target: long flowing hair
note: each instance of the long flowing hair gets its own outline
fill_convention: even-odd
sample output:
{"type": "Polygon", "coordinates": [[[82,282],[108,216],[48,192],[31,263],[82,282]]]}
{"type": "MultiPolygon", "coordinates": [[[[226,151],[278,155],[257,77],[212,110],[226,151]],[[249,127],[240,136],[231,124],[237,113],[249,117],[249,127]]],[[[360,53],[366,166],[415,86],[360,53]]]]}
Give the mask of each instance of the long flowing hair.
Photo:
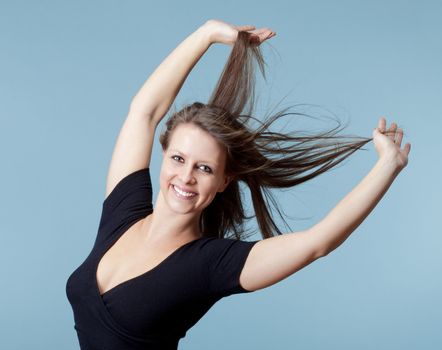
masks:
{"type": "Polygon", "coordinates": [[[210,98],[207,103],[197,102],[187,105],[179,111],[174,111],[168,119],[160,136],[160,142],[163,150],[167,150],[171,134],[177,126],[183,123],[190,123],[202,129],[214,137],[227,152],[225,174],[233,178],[224,191],[217,194],[209,206],[205,208],[201,215],[199,225],[202,234],[207,237],[245,239],[254,232],[245,230],[245,221],[255,217],[263,238],[282,234],[271,215],[270,201],[286,225],[290,227],[284,219],[270,190],[272,188],[290,188],[312,179],[336,166],[373,139],[362,137],[347,137],[337,135],[343,128],[338,120],[338,126],[324,132],[312,135],[306,135],[302,132],[275,132],[268,129],[274,122],[287,115],[310,116],[306,113],[290,112],[290,106],[275,113],[265,116],[263,121],[253,116],[255,76],[253,63],[255,58],[265,79],[264,61],[260,48],[250,40],[250,33],[240,31],[224,69],[210,98]],[[249,188],[255,215],[247,216],[245,211],[240,183],[246,184],[249,188]],[[254,129],[251,124],[251,120],[257,122],[259,126],[254,129]]]}

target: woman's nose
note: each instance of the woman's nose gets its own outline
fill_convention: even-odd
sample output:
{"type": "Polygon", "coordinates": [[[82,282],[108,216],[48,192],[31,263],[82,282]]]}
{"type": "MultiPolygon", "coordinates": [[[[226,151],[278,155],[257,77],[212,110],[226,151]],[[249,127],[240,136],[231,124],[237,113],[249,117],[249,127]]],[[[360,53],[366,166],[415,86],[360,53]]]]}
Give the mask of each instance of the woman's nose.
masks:
{"type": "Polygon", "coordinates": [[[193,172],[193,168],[190,164],[189,166],[183,167],[180,176],[180,180],[184,183],[193,183],[194,179],[193,172]]]}

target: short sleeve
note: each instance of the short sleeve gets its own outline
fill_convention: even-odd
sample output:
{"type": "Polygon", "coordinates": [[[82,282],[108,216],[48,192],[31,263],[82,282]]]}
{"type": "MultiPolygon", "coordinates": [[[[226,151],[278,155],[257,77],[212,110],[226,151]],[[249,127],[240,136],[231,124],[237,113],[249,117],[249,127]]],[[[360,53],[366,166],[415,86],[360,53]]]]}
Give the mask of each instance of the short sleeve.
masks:
{"type": "Polygon", "coordinates": [[[103,202],[102,207],[102,212],[98,230],[100,235],[105,238],[122,227],[124,227],[138,219],[146,216],[153,211],[152,198],[152,187],[149,168],[144,168],[133,172],[121,179],[103,202]]]}
{"type": "Polygon", "coordinates": [[[252,248],[258,241],[244,241],[233,239],[217,239],[216,238],[207,242],[207,248],[209,272],[210,273],[209,280],[210,289],[212,294],[223,297],[233,294],[246,293],[252,292],[240,286],[239,278],[248,256],[252,248]]]}

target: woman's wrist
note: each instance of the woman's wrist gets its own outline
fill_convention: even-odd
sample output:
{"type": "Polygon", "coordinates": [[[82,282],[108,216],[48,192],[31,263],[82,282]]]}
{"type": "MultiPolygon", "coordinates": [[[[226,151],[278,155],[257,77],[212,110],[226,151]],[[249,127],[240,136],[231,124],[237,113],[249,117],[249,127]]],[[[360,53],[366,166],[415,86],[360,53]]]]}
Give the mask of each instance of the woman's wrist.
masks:
{"type": "Polygon", "coordinates": [[[397,157],[396,157],[392,154],[388,154],[381,156],[378,160],[378,162],[386,172],[388,172],[395,176],[397,176],[401,171],[401,170],[405,167],[398,163],[397,157]]]}
{"type": "Polygon", "coordinates": [[[197,31],[202,38],[209,46],[214,43],[212,35],[212,29],[210,25],[211,24],[207,22],[205,23],[197,29],[197,31]]]}

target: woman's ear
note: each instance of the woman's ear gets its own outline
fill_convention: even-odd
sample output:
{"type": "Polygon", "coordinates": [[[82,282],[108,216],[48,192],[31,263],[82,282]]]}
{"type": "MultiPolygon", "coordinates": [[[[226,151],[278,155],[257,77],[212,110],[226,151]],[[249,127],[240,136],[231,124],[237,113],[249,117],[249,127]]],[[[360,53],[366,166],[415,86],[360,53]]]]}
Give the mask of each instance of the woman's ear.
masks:
{"type": "Polygon", "coordinates": [[[233,177],[231,176],[226,176],[225,175],[223,184],[222,186],[218,192],[223,192],[225,189],[230,183],[233,179],[233,177]]]}

